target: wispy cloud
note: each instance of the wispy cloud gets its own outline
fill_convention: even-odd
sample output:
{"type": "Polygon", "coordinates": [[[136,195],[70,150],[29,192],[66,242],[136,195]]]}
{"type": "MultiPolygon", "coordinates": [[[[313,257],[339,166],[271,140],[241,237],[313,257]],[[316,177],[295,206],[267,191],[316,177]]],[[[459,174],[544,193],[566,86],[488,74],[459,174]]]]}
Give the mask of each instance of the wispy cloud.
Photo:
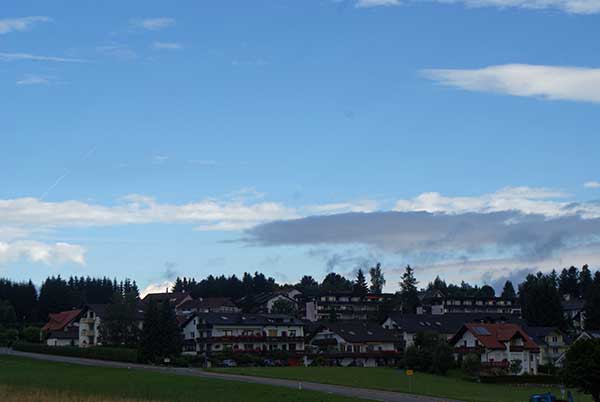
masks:
{"type": "Polygon", "coordinates": [[[164,29],[174,25],[176,21],[174,18],[166,17],[159,17],[157,18],[152,18],[136,19],[132,21],[133,25],[143,29],[150,30],[154,31],[164,29]]]}
{"type": "Polygon", "coordinates": [[[373,7],[390,6],[396,6],[401,4],[400,0],[357,0],[356,5],[354,5],[358,8],[369,8],[373,7]]]}
{"type": "Polygon", "coordinates": [[[138,57],[137,53],[127,45],[119,44],[113,44],[109,45],[105,45],[96,47],[96,50],[100,53],[106,56],[114,57],[118,59],[125,60],[132,60],[138,57]]]}
{"type": "Polygon", "coordinates": [[[173,42],[163,42],[155,41],[152,46],[156,49],[161,50],[178,50],[183,49],[183,45],[179,43],[173,42]]]}
{"type": "Polygon", "coordinates": [[[4,19],[0,19],[0,34],[6,34],[15,31],[25,31],[31,28],[34,24],[44,22],[50,22],[51,18],[44,16],[27,16],[29,17],[16,18],[4,19]]]}
{"type": "Polygon", "coordinates": [[[51,78],[49,77],[37,75],[26,75],[26,76],[16,81],[16,84],[19,85],[29,86],[32,85],[49,85],[51,82],[51,78]]]}
{"type": "Polygon", "coordinates": [[[524,97],[535,97],[552,100],[563,100],[600,103],[600,68],[567,67],[520,64],[495,65],[478,69],[434,69],[422,70],[423,75],[427,78],[445,85],[473,91],[498,93],[524,97]]]}
{"type": "MultiPolygon", "coordinates": [[[[435,2],[443,4],[461,4],[467,7],[477,8],[484,7],[492,7],[501,9],[516,8],[535,10],[549,10],[553,9],[572,14],[595,14],[600,12],[600,0],[432,0],[429,2],[435,2]]],[[[422,0],[407,0],[403,1],[397,0],[356,0],[355,6],[358,8],[368,8],[375,7],[396,6],[405,3],[416,3],[422,0]]]]}
{"type": "Polygon", "coordinates": [[[585,188],[594,189],[600,188],[600,182],[596,181],[589,181],[583,184],[585,188]]]}
{"type": "Polygon", "coordinates": [[[37,55],[26,53],[0,53],[0,61],[8,62],[19,61],[38,61],[42,62],[46,61],[50,62],[73,63],[82,63],[87,61],[83,59],[58,57],[54,56],[37,55]]]}

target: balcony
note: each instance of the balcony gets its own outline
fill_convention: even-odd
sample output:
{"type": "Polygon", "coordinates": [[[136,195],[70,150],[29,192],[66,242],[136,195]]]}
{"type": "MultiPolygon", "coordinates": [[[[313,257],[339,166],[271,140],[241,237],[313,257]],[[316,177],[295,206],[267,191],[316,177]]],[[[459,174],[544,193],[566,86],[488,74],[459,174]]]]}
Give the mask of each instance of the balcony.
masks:
{"type": "Polygon", "coordinates": [[[92,337],[95,336],[95,331],[93,330],[86,329],[82,329],[81,331],[81,335],[84,336],[92,337]]]}
{"type": "Polygon", "coordinates": [[[81,323],[86,324],[94,324],[95,322],[95,318],[91,318],[85,317],[80,319],[81,323]]]}
{"type": "Polygon", "coordinates": [[[261,342],[267,343],[274,342],[286,342],[290,343],[299,342],[304,342],[304,337],[296,336],[283,336],[243,335],[238,336],[229,336],[207,337],[199,337],[195,338],[200,342],[209,343],[233,343],[240,342],[238,343],[261,342]]]}

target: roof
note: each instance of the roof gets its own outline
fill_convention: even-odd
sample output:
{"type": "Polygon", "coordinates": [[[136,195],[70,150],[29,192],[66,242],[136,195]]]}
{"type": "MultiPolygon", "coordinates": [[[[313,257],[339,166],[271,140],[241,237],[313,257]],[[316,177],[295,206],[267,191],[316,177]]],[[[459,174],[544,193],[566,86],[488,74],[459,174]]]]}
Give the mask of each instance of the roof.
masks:
{"type": "Polygon", "coordinates": [[[338,335],[345,340],[350,343],[379,342],[395,342],[393,343],[403,342],[403,338],[401,334],[396,331],[385,329],[375,323],[364,321],[357,321],[353,320],[351,321],[321,322],[320,330],[326,329],[338,335]]]}
{"type": "Polygon", "coordinates": [[[521,327],[515,324],[505,323],[488,324],[482,323],[469,323],[464,325],[450,341],[451,344],[456,344],[465,332],[469,332],[486,348],[503,350],[507,349],[504,343],[516,338],[522,338],[524,343],[524,348],[531,350],[539,350],[538,346],[525,332],[521,327]]]}
{"type": "Polygon", "coordinates": [[[392,313],[387,317],[394,321],[398,326],[398,330],[409,333],[426,332],[433,332],[447,334],[454,334],[466,323],[486,323],[507,322],[524,325],[525,321],[515,315],[510,314],[490,313],[481,312],[479,313],[462,313],[440,314],[405,314],[399,312],[392,313]]]}
{"type": "Polygon", "coordinates": [[[88,304],[84,306],[89,310],[93,311],[96,315],[102,318],[105,314],[106,309],[108,305],[109,304],[88,304]]]}
{"type": "Polygon", "coordinates": [[[146,295],[142,300],[145,303],[150,302],[148,301],[161,302],[168,301],[174,305],[178,305],[183,302],[187,297],[192,298],[188,293],[178,292],[172,293],[151,293],[146,295]]]}
{"type": "Polygon", "coordinates": [[[61,331],[67,326],[73,322],[77,318],[78,318],[82,311],[81,309],[76,309],[74,310],[70,310],[57,313],[53,313],[49,314],[49,321],[42,327],[42,331],[50,332],[53,331],[61,331]]]}
{"type": "Polygon", "coordinates": [[[193,300],[188,300],[182,303],[179,307],[179,309],[184,310],[209,310],[216,309],[222,307],[228,307],[235,308],[236,306],[230,298],[224,297],[212,297],[208,298],[200,298],[193,300]]]}
{"type": "Polygon", "coordinates": [[[553,333],[557,333],[563,335],[564,335],[563,331],[556,327],[550,326],[524,326],[523,329],[535,342],[539,344],[541,343],[545,343],[545,337],[553,333]]]}
{"type": "Polygon", "coordinates": [[[199,319],[200,323],[207,325],[255,326],[257,325],[261,326],[294,325],[304,326],[303,321],[291,316],[282,314],[255,314],[233,313],[199,313],[195,314],[199,319]]]}

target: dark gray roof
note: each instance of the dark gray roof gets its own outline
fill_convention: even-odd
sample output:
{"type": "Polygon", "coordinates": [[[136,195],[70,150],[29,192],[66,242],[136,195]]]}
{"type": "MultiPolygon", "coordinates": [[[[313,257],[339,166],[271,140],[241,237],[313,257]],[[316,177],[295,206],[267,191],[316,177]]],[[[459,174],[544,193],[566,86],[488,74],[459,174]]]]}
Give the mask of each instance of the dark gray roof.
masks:
{"type": "Polygon", "coordinates": [[[353,320],[351,321],[323,322],[320,323],[320,330],[327,329],[335,333],[347,341],[359,343],[366,342],[391,342],[398,343],[403,342],[402,336],[399,332],[391,330],[386,330],[376,323],[365,321],[359,321],[353,320]]]}
{"type": "Polygon", "coordinates": [[[550,326],[522,326],[523,330],[538,344],[546,344],[545,337],[553,332],[557,332],[561,334],[565,335],[559,328],[550,326]]]}
{"type": "Polygon", "coordinates": [[[413,333],[422,332],[432,332],[449,334],[456,333],[465,323],[487,323],[504,322],[524,325],[524,320],[517,316],[512,314],[486,313],[464,313],[434,314],[403,314],[399,312],[390,314],[389,317],[398,325],[397,329],[403,332],[413,333]]]}
{"type": "Polygon", "coordinates": [[[198,313],[197,316],[201,323],[209,325],[291,325],[304,325],[303,321],[288,315],[278,314],[255,314],[233,313],[198,313]]]}

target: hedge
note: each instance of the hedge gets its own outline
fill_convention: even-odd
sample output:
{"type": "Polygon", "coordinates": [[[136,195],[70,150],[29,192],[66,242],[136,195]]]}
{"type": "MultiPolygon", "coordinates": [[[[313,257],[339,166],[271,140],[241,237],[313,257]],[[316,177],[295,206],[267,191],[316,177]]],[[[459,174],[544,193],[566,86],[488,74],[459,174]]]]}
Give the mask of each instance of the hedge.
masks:
{"type": "Polygon", "coordinates": [[[562,382],[560,378],[556,376],[548,375],[520,375],[516,376],[506,375],[500,376],[481,376],[479,380],[483,383],[506,384],[561,384],[562,382]]]}
{"type": "Polygon", "coordinates": [[[133,349],[104,347],[97,347],[81,348],[74,346],[50,346],[43,344],[39,344],[23,342],[17,342],[12,346],[14,350],[25,352],[84,358],[134,363],[138,363],[138,355],[137,350],[133,349]]]}

